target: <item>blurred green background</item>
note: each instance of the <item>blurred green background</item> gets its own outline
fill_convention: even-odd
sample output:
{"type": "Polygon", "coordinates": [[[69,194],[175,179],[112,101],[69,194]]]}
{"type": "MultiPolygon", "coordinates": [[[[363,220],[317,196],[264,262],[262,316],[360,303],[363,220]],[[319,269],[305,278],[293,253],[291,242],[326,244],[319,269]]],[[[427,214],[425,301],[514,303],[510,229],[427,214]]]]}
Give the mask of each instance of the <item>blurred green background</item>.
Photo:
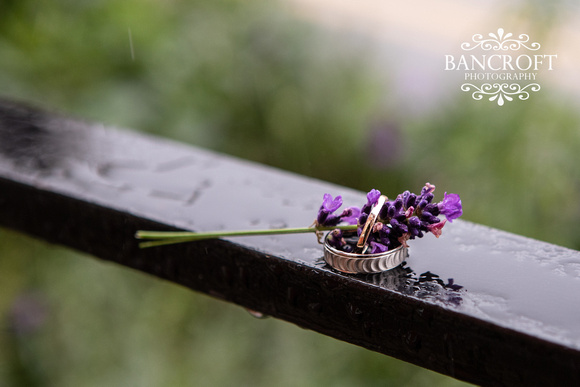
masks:
{"type": "MultiPolygon", "coordinates": [[[[580,124],[576,103],[547,88],[524,102],[517,101],[500,109],[494,104],[474,101],[459,92],[434,107],[413,115],[389,87],[388,70],[378,66],[372,48],[347,34],[333,33],[293,16],[283,2],[166,0],[57,0],[3,0],[0,4],[0,92],[4,98],[18,99],[93,121],[138,129],[366,191],[376,187],[389,194],[418,189],[427,181],[462,195],[465,219],[577,249],[579,248],[580,182],[580,124]]],[[[414,386],[452,386],[464,383],[322,336],[273,319],[256,320],[244,310],[134,272],[36,241],[8,230],[0,230],[0,386],[352,386],[403,385],[414,386]]],[[[542,3],[529,1],[518,10],[540,36],[549,36],[551,26],[558,21],[558,12],[544,13],[542,3]]]]}

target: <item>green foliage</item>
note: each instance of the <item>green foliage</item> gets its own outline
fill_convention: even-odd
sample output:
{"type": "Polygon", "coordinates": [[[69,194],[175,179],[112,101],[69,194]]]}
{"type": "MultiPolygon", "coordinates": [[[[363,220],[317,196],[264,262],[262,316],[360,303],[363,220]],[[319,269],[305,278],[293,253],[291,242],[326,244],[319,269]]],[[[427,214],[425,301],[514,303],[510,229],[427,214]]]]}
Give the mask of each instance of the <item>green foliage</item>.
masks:
{"type": "MultiPolygon", "coordinates": [[[[20,99],[94,121],[140,129],[359,189],[379,188],[388,195],[408,189],[417,191],[427,180],[463,197],[465,219],[576,248],[580,214],[578,154],[580,147],[579,115],[544,90],[526,101],[515,101],[503,107],[460,96],[460,102],[423,117],[407,117],[394,110],[396,96],[385,95],[368,53],[354,45],[351,37],[326,33],[295,19],[277,3],[259,1],[143,0],[7,0],[0,2],[0,89],[4,97],[20,99]]],[[[0,385],[32,386],[285,385],[458,385],[462,384],[410,365],[273,320],[255,321],[243,310],[142,275],[5,232],[0,239],[0,385]],[[14,307],[25,305],[41,323],[16,332],[14,307]]]]}
{"type": "Polygon", "coordinates": [[[414,153],[422,155],[415,166],[424,178],[432,179],[451,192],[461,193],[467,219],[538,239],[578,249],[580,204],[576,194],[580,188],[580,170],[577,166],[580,159],[577,152],[580,147],[580,118],[567,103],[554,97],[539,94],[524,103],[515,103],[498,111],[498,106],[467,100],[445,111],[431,121],[422,123],[409,130],[416,139],[414,153]]]}

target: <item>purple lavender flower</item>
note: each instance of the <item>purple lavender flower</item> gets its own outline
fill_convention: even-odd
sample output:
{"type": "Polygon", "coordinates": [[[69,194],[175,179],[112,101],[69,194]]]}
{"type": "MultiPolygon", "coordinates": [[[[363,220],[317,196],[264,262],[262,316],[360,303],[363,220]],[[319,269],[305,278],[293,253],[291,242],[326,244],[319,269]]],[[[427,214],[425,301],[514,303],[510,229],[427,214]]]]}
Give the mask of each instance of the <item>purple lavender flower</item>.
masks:
{"type": "Polygon", "coordinates": [[[321,208],[331,213],[337,210],[342,204],[342,198],[340,195],[336,196],[337,197],[333,199],[332,195],[328,194],[324,194],[323,201],[321,208]]]}
{"type": "Polygon", "coordinates": [[[391,225],[393,229],[397,229],[400,225],[400,223],[394,218],[392,218],[389,223],[391,225]]]}
{"type": "Polygon", "coordinates": [[[434,191],[436,187],[428,182],[427,182],[423,188],[422,189],[421,195],[423,196],[423,195],[434,192],[434,191]]]}
{"type": "Polygon", "coordinates": [[[316,221],[318,225],[323,226],[333,226],[339,223],[340,219],[338,216],[332,215],[342,204],[342,198],[340,195],[333,199],[333,197],[329,194],[324,194],[323,201],[318,213],[316,221]]]}
{"type": "Polygon", "coordinates": [[[427,211],[423,211],[420,216],[420,219],[429,223],[430,224],[436,223],[440,221],[441,220],[429,212],[427,211]]]}
{"type": "Polygon", "coordinates": [[[403,200],[400,194],[395,201],[394,204],[394,206],[396,211],[400,211],[403,207],[403,200]]]}
{"type": "MultiPolygon", "coordinates": [[[[379,236],[380,242],[388,248],[386,249],[389,249],[392,243],[388,233],[381,232],[379,236]]],[[[391,229],[385,228],[385,230],[389,230],[391,229]]]]}
{"type": "Polygon", "coordinates": [[[382,231],[385,226],[383,223],[379,222],[378,222],[373,226],[372,231],[373,233],[377,233],[382,231]]]}
{"type": "Polygon", "coordinates": [[[459,194],[448,194],[445,192],[443,201],[438,204],[439,211],[443,215],[451,222],[455,219],[459,217],[463,214],[462,209],[462,204],[459,194]]]}
{"type": "Polygon", "coordinates": [[[416,201],[417,197],[414,193],[410,193],[406,199],[405,203],[405,208],[415,207],[416,205],[416,201]]]}
{"type": "Polygon", "coordinates": [[[373,241],[370,242],[371,248],[371,254],[380,253],[384,252],[388,250],[388,247],[381,243],[373,241]]]}
{"type": "Polygon", "coordinates": [[[411,193],[407,190],[402,193],[403,194],[397,195],[400,196],[402,198],[404,206],[406,204],[409,197],[411,193]]]}
{"type": "Polygon", "coordinates": [[[389,202],[386,204],[387,208],[386,217],[390,218],[395,217],[397,211],[394,205],[393,206],[393,202],[389,202]]]}
{"type": "Polygon", "coordinates": [[[362,212],[358,219],[359,230],[359,234],[360,234],[360,230],[362,230],[362,226],[364,226],[364,225],[368,219],[368,217],[369,215],[363,212],[362,212]]]}
{"type": "Polygon", "coordinates": [[[437,216],[440,214],[440,210],[438,206],[438,204],[430,203],[425,206],[424,211],[426,211],[430,213],[435,216],[437,216]]]}
{"type": "Polygon", "coordinates": [[[346,244],[346,242],[343,237],[343,233],[340,229],[336,229],[332,231],[328,234],[327,240],[329,245],[337,249],[341,250],[346,244]]]}
{"type": "Polygon", "coordinates": [[[418,204],[417,207],[417,209],[421,211],[429,204],[427,200],[423,199],[421,199],[418,204]]]}
{"type": "Polygon", "coordinates": [[[442,221],[437,223],[431,224],[427,226],[428,230],[432,233],[438,238],[440,237],[442,233],[442,229],[444,226],[447,220],[448,219],[446,219],[442,221]]]}
{"type": "Polygon", "coordinates": [[[380,196],[381,196],[381,192],[375,189],[372,189],[367,195],[367,197],[368,205],[373,206],[377,203],[380,196]]]}
{"type": "Polygon", "coordinates": [[[380,196],[381,196],[381,192],[375,189],[373,189],[367,193],[367,203],[362,207],[361,212],[368,215],[371,211],[373,206],[377,203],[380,196]]]}
{"type": "Polygon", "coordinates": [[[349,207],[345,209],[339,217],[340,217],[341,221],[345,222],[348,224],[353,225],[357,224],[359,218],[361,214],[361,209],[355,206],[351,207],[349,207]]]}
{"type": "Polygon", "coordinates": [[[409,233],[406,233],[404,234],[398,238],[398,241],[400,245],[402,245],[407,248],[409,247],[407,243],[407,242],[410,238],[411,237],[409,233]]]}
{"type": "Polygon", "coordinates": [[[427,203],[431,203],[432,199],[434,198],[434,194],[432,192],[428,192],[423,195],[422,196],[423,199],[427,201],[427,203]]]}
{"type": "Polygon", "coordinates": [[[421,226],[421,222],[419,218],[417,216],[413,216],[409,218],[408,222],[409,226],[410,226],[414,228],[418,228],[421,226]]]}

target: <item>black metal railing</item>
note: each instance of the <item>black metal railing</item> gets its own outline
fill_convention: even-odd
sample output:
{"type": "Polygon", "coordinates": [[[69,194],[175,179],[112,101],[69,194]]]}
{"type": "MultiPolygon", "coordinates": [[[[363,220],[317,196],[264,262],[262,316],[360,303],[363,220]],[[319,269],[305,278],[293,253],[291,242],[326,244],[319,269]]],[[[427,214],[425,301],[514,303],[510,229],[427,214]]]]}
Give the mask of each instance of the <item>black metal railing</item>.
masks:
{"type": "Polygon", "coordinates": [[[228,240],[211,240],[139,250],[135,230],[203,230],[309,226],[324,193],[342,194],[346,203],[358,204],[364,201],[363,193],[188,146],[137,133],[88,124],[10,102],[0,102],[0,224],[46,240],[61,244],[156,276],[318,332],[470,382],[485,385],[580,385],[580,308],[575,295],[580,293],[580,253],[467,222],[457,221],[446,226],[444,237],[413,241],[407,263],[391,271],[372,275],[349,275],[336,272],[323,263],[322,250],[312,235],[245,237],[228,240]]]}

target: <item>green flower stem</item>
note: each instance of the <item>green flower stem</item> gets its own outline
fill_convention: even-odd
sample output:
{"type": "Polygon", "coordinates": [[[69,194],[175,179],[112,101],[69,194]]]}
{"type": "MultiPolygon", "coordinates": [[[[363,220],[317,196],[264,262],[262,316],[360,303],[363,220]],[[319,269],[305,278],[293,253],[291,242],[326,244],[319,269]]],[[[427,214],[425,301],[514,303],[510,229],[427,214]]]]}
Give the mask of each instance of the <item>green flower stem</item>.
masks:
{"type": "Polygon", "coordinates": [[[345,231],[354,230],[358,229],[356,225],[350,225],[346,226],[322,227],[317,228],[313,227],[293,228],[278,229],[258,230],[226,231],[218,231],[197,233],[193,232],[171,232],[145,231],[141,230],[136,233],[135,237],[138,239],[151,239],[152,241],[139,243],[139,247],[144,248],[171,244],[225,237],[267,235],[289,234],[328,231],[339,229],[345,231]]]}

